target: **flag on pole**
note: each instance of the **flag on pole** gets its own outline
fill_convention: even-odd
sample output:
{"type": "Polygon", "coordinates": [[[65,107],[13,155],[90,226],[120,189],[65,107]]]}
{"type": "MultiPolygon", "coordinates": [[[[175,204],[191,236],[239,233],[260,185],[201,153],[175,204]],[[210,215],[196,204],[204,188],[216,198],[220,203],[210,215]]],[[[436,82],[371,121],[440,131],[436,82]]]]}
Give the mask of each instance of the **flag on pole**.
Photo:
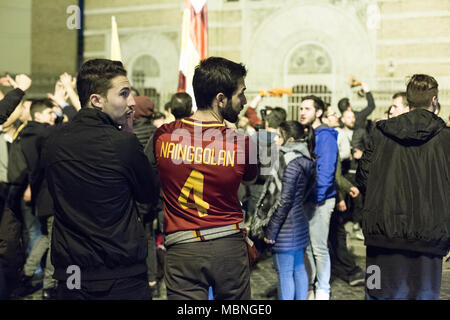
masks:
{"type": "Polygon", "coordinates": [[[110,47],[110,60],[121,61],[122,61],[120,46],[118,33],[116,20],[115,17],[116,16],[112,16],[111,40],[110,47]]]}
{"type": "Polygon", "coordinates": [[[196,108],[192,86],[192,82],[195,66],[202,60],[208,57],[207,15],[206,4],[206,0],[185,0],[185,7],[183,15],[182,32],[181,36],[182,40],[181,49],[179,69],[179,73],[178,92],[186,92],[190,94],[193,99],[194,109],[196,108]]]}

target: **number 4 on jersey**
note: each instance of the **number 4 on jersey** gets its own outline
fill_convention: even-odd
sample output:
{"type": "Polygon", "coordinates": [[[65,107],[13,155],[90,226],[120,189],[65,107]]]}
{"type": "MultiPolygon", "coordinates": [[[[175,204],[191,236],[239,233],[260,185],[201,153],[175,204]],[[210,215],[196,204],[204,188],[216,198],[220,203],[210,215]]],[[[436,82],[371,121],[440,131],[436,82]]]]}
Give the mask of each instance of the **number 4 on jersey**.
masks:
{"type": "Polygon", "coordinates": [[[204,175],[198,171],[193,170],[186,181],[181,191],[178,201],[183,209],[192,208],[197,209],[199,216],[203,217],[207,215],[207,210],[210,207],[208,203],[203,200],[204,179],[204,175]],[[189,196],[193,189],[193,195],[194,203],[188,202],[189,196]]]}

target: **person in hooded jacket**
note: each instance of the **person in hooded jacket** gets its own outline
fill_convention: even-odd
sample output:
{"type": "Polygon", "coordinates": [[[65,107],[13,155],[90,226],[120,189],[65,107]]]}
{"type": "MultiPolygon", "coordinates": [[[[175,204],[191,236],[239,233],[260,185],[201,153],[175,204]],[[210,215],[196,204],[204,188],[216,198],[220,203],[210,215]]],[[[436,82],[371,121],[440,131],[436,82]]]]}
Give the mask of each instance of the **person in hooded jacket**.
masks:
{"type": "Polygon", "coordinates": [[[363,215],[363,229],[366,247],[366,263],[368,272],[366,280],[366,299],[439,299],[442,274],[442,259],[450,248],[450,131],[443,121],[433,113],[437,105],[438,83],[433,77],[421,73],[412,76],[407,86],[407,98],[411,111],[394,118],[377,122],[370,138],[370,142],[359,164],[357,175],[357,186],[365,196],[363,215]]]}
{"type": "Polygon", "coordinates": [[[308,291],[308,275],[305,268],[304,259],[304,251],[309,243],[309,223],[304,211],[303,205],[307,196],[311,190],[315,181],[314,140],[314,133],[311,126],[304,126],[296,121],[287,121],[280,125],[281,140],[282,140],[280,168],[277,174],[282,180],[282,184],[280,204],[273,214],[266,230],[265,242],[273,245],[274,259],[279,278],[279,298],[283,300],[306,300],[308,291]]]}

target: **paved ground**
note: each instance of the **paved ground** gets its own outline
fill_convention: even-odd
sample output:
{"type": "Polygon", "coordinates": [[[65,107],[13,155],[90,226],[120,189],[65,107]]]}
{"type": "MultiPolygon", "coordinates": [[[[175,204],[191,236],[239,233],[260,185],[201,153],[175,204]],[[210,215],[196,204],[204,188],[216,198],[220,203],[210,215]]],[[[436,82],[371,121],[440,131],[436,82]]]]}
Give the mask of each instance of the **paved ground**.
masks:
{"type": "MultiPolygon", "coordinates": [[[[271,296],[267,296],[268,291],[273,291],[277,283],[277,276],[272,264],[272,258],[269,257],[259,262],[251,274],[252,299],[259,300],[273,300],[277,298],[273,295],[271,296]]],[[[331,300],[364,300],[364,286],[352,287],[345,282],[339,279],[333,279],[331,285],[331,300]]],[[[362,241],[348,237],[348,243],[349,249],[355,254],[357,263],[364,271],[365,267],[365,248],[362,241]]],[[[443,273],[440,300],[450,300],[450,262],[448,262],[443,264],[443,273]]],[[[41,300],[41,291],[37,291],[36,293],[27,297],[27,300],[41,300]]],[[[162,285],[161,292],[161,296],[154,300],[166,300],[165,289],[162,285]]]]}

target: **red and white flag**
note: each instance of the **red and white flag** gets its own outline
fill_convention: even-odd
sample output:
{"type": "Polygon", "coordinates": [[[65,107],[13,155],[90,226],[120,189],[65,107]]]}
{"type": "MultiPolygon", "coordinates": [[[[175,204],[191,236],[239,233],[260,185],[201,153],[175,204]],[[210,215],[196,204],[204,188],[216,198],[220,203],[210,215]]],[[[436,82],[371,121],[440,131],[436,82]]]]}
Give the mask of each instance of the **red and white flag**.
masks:
{"type": "Polygon", "coordinates": [[[201,60],[207,58],[208,54],[207,14],[206,4],[206,0],[185,0],[185,7],[183,15],[181,52],[180,56],[179,73],[178,92],[186,92],[190,94],[193,100],[194,108],[196,108],[195,99],[192,87],[192,80],[195,68],[201,60]]]}

